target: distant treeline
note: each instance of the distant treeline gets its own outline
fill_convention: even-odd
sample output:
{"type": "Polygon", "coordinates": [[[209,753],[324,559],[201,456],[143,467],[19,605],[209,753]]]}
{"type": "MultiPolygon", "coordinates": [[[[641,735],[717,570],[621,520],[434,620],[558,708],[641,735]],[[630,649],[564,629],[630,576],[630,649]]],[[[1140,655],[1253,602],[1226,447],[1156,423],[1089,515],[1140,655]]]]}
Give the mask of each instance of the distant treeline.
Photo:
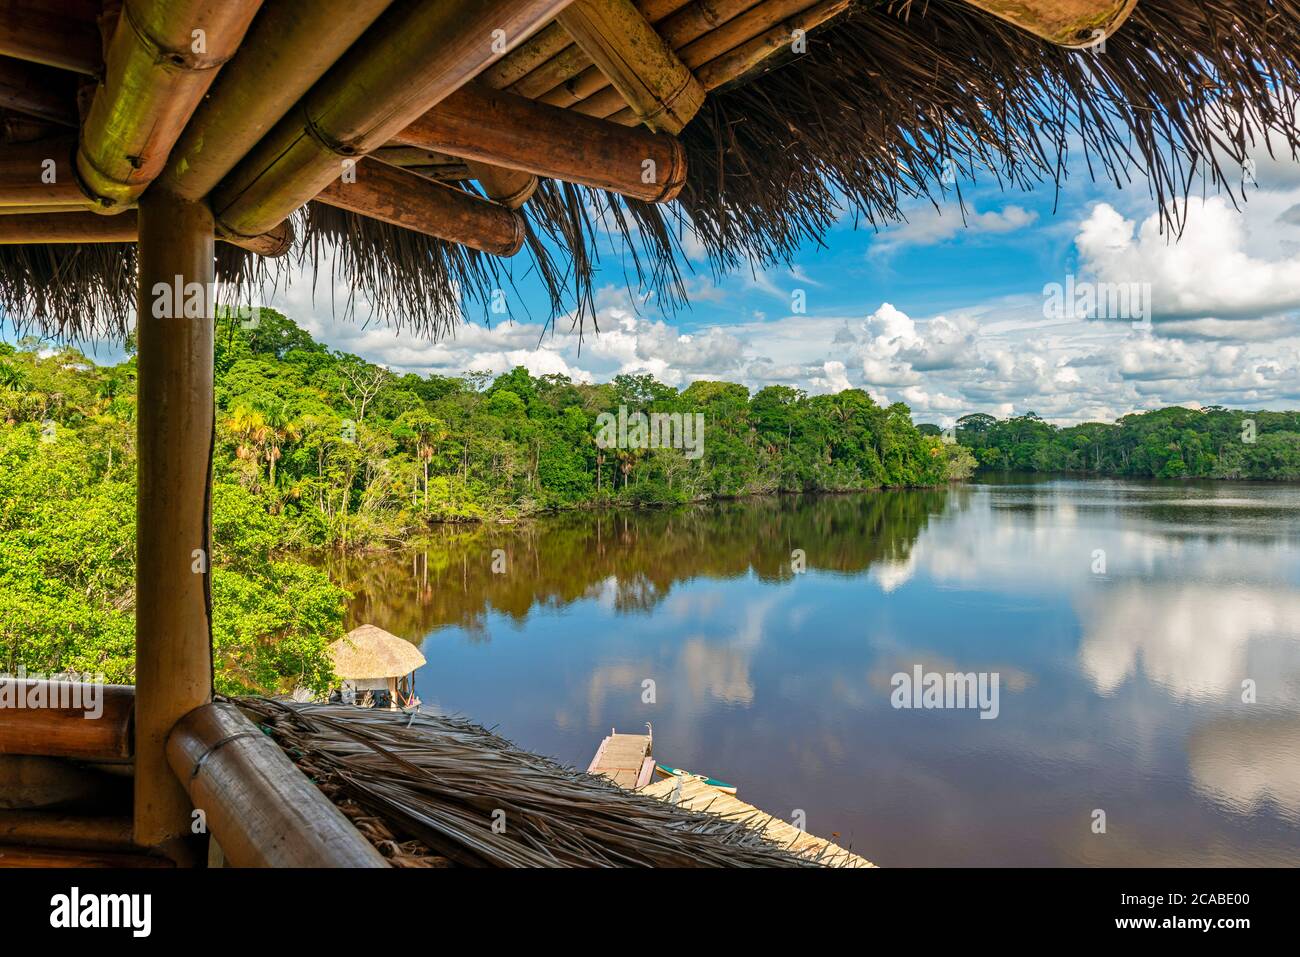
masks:
{"type": "Polygon", "coordinates": [[[970,414],[957,420],[956,440],[973,451],[981,469],[1043,472],[1070,472],[1133,477],[1300,480],[1300,412],[1243,411],[1212,406],[1199,410],[1177,407],[1127,415],[1112,424],[1090,423],[1057,428],[1032,413],[1002,421],[985,414],[970,414]]]}

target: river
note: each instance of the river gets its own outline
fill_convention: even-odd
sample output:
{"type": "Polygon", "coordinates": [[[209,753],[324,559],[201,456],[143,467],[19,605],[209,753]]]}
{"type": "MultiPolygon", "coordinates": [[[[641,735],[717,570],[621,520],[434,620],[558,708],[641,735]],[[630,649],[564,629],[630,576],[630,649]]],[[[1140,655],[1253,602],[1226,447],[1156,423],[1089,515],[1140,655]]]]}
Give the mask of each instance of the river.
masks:
{"type": "Polygon", "coordinates": [[[640,733],[651,722],[659,760],[734,783],[743,799],[786,820],[802,811],[808,828],[884,865],[1300,865],[1300,486],[1013,477],[939,490],[763,499],[670,510],[563,514],[525,523],[442,530],[426,548],[330,561],[331,574],[354,593],[348,628],[367,621],[420,644],[428,662],[416,676],[424,704],[492,726],[521,745],[584,768],[609,729],[640,733]],[[974,674],[997,691],[996,708],[900,707],[897,686],[920,673],[974,674]]]}

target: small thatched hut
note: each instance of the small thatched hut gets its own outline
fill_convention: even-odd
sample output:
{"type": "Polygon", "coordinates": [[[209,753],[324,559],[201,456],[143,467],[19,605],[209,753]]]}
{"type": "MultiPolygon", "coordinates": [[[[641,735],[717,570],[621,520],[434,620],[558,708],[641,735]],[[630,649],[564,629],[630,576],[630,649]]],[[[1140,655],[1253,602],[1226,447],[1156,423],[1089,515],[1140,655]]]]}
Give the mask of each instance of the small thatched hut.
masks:
{"type": "Polygon", "coordinates": [[[415,703],[414,672],[426,663],[426,659],[413,644],[374,625],[365,623],[331,644],[328,649],[336,675],[342,680],[342,699],[345,704],[366,703],[367,696],[375,705],[392,709],[415,703]]]}

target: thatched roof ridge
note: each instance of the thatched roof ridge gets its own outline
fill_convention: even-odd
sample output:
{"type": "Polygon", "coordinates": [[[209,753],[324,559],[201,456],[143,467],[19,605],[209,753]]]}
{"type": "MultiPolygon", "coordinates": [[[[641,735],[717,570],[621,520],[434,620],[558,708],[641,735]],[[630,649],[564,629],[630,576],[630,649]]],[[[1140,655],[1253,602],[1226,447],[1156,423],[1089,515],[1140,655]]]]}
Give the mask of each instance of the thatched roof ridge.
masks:
{"type": "MultiPolygon", "coordinates": [[[[1180,223],[1180,199],[1204,187],[1243,199],[1242,165],[1259,144],[1294,158],[1300,139],[1296,79],[1300,74],[1300,2],[1296,0],[1142,0],[1100,53],[1059,48],[958,0],[859,0],[846,12],[810,34],[806,54],[778,56],[713,93],[680,136],[687,153],[687,182],[678,202],[660,206],[549,180],[522,209],[529,228],[521,265],[312,202],[297,215],[297,264],[334,271],[324,286],[350,288],[357,311],[423,335],[442,336],[463,318],[479,319],[495,288],[509,287],[516,276],[535,274],[548,294],[551,315],[583,322],[593,316],[593,266],[601,255],[625,255],[630,284],[655,291],[658,306],[670,309],[684,301],[676,246],[683,229],[694,229],[716,271],[786,262],[803,243],[819,241],[846,214],[876,228],[902,218],[907,201],[956,195],[967,176],[992,177],[1007,189],[1064,181],[1071,171],[1127,185],[1144,177],[1155,208],[1176,228],[1180,223]]],[[[11,321],[62,337],[126,334],[134,306],[132,254],[124,246],[72,249],[0,246],[0,307],[11,321]]],[[[221,278],[242,296],[285,267],[285,260],[268,265],[240,249],[222,247],[221,278]]]]}
{"type": "Polygon", "coordinates": [[[331,644],[328,649],[337,676],[344,679],[372,679],[401,677],[413,672],[426,663],[426,659],[413,644],[374,625],[364,624],[331,644]]]}

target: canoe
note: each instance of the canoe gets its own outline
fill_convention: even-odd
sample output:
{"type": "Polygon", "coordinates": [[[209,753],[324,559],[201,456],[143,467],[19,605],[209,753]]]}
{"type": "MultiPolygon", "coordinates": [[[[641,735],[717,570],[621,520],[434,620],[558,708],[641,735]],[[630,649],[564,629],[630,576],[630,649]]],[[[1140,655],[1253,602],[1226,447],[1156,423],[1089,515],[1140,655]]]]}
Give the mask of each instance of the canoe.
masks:
{"type": "Polygon", "coordinates": [[[712,778],[705,775],[696,775],[692,772],[657,762],[655,770],[658,774],[665,778],[689,776],[699,777],[707,785],[729,794],[737,794],[737,787],[717,779],[712,778]]]}

